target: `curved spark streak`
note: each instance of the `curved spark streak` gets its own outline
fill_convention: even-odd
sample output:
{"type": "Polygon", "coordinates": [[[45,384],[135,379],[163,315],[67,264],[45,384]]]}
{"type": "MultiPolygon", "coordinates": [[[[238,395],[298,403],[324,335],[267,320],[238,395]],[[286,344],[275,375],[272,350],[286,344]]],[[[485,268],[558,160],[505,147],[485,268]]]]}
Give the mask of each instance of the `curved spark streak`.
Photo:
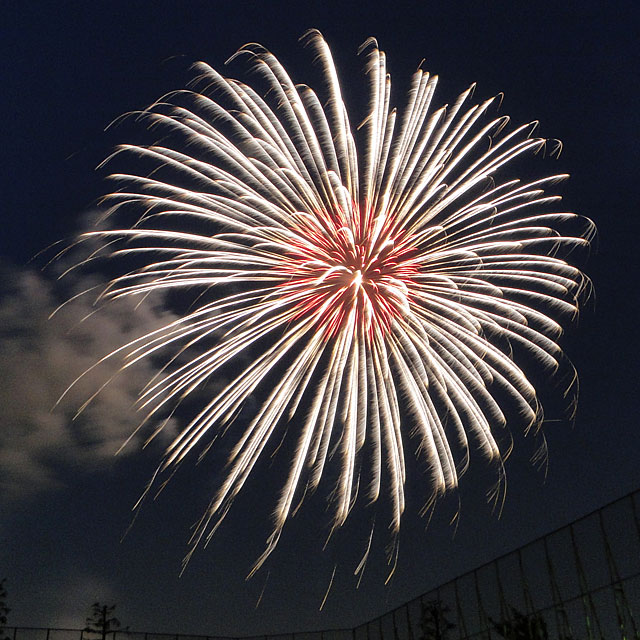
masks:
{"type": "Polygon", "coordinates": [[[519,157],[541,151],[547,141],[531,136],[535,125],[523,125],[507,132],[507,116],[483,122],[494,98],[468,108],[473,87],[461,94],[452,106],[431,110],[437,79],[420,69],[414,74],[405,110],[390,109],[390,83],[385,56],[372,38],[362,46],[370,92],[368,114],[358,129],[364,148],[359,156],[330,50],[318,31],[310,31],[303,39],[323,71],[328,99],[322,102],[309,86],[295,85],[277,59],[260,45],[248,44],[235,55],[246,55],[265,92],[221,75],[204,63],[197,64],[202,92],[182,91],[166,96],[140,115],[178,145],[123,146],[113,155],[130,154],[157,168],[151,175],[115,174],[123,190],[110,195],[113,216],[131,207],[144,210],[133,227],[85,234],[106,239],[112,257],[144,259],[144,265],[113,280],[103,295],[108,299],[163,290],[196,288],[207,294],[178,320],[127,345],[126,366],[170,348],[177,352],[164,373],[141,392],[140,405],[152,416],[201,387],[217,372],[224,376],[241,356],[249,360],[205,405],[168,448],[159,472],[175,465],[234,420],[250,395],[265,398],[233,448],[223,481],[193,536],[193,546],[217,529],[284,420],[295,424],[298,441],[275,512],[273,530],[257,569],[276,546],[285,523],[307,493],[318,487],[331,456],[338,457],[338,480],[333,494],[333,529],[344,525],[362,484],[373,502],[386,490],[391,502],[391,528],[398,531],[404,507],[405,449],[411,436],[429,469],[432,498],[456,487],[474,446],[500,467],[509,450],[499,444],[498,433],[513,419],[527,430],[540,427],[542,416],[536,392],[510,350],[514,346],[554,373],[564,358],[557,341],[562,331],[560,321],[575,316],[586,278],[563,258],[574,246],[587,245],[593,230],[587,220],[582,234],[563,233],[560,228],[579,220],[574,214],[554,211],[559,197],[545,195],[545,189],[567,176],[559,175],[524,183],[518,180],[498,181],[497,173],[519,157]]]}

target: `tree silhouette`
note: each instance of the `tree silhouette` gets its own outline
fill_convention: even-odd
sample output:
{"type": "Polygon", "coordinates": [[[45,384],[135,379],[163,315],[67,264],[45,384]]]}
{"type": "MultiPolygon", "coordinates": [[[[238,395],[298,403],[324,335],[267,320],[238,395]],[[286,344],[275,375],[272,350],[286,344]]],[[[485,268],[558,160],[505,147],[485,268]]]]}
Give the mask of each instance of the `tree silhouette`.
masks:
{"type": "Polygon", "coordinates": [[[513,606],[509,606],[510,612],[508,618],[497,622],[490,618],[491,623],[496,632],[500,634],[506,640],[548,640],[548,634],[546,622],[540,614],[535,614],[527,615],[521,612],[513,606]]]}
{"type": "Polygon", "coordinates": [[[0,640],[9,640],[8,636],[5,636],[5,626],[7,622],[7,615],[10,611],[6,604],[7,593],[5,585],[6,579],[7,578],[3,578],[0,582],[0,640]]]}
{"type": "Polygon", "coordinates": [[[117,605],[103,605],[96,601],[91,608],[91,616],[86,618],[86,623],[85,632],[99,635],[101,640],[106,640],[107,634],[113,633],[120,628],[120,622],[113,614],[117,605]]]}
{"type": "Polygon", "coordinates": [[[450,609],[437,600],[432,600],[421,603],[421,610],[420,625],[422,633],[420,640],[446,640],[448,636],[448,631],[452,629],[456,626],[447,619],[446,614],[449,613],[450,609]]]}

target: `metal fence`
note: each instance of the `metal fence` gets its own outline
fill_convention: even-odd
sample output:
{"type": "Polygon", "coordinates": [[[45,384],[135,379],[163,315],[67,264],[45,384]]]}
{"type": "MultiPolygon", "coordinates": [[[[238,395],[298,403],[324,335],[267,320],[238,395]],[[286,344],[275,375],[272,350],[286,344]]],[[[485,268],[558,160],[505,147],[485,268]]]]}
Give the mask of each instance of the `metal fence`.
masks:
{"type": "MultiPolygon", "coordinates": [[[[353,629],[261,636],[255,638],[277,640],[640,640],[640,621],[633,617],[640,612],[640,492],[639,490],[570,524],[436,588],[392,611],[353,629]]],[[[16,628],[6,627],[3,634],[12,640],[99,640],[99,635],[81,630],[16,628]]],[[[116,631],[108,634],[107,640],[230,640],[219,636],[204,636],[116,631]]]]}
{"type": "MultiPolygon", "coordinates": [[[[4,627],[4,634],[0,634],[1,639],[6,636],[9,640],[102,640],[101,634],[94,632],[76,629],[13,627],[4,627]]],[[[232,637],[216,635],[196,635],[141,632],[125,630],[109,631],[106,635],[106,640],[240,640],[232,637]]],[[[255,636],[243,636],[241,640],[353,640],[354,629],[339,629],[314,632],[301,632],[255,636]]]]}
{"type": "Polygon", "coordinates": [[[637,491],[529,544],[461,576],[382,616],[354,629],[354,640],[629,640],[640,640],[640,622],[633,615],[640,613],[640,528],[639,509],[640,491],[637,491]]]}

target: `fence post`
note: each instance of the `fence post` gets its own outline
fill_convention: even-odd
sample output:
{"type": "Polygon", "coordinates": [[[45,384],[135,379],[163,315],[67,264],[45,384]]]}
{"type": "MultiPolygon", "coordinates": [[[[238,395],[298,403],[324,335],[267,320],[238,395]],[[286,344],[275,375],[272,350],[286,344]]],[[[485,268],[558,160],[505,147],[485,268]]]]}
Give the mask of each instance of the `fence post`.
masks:
{"type": "Polygon", "coordinates": [[[636,638],[640,637],[624,590],[623,582],[621,579],[609,541],[603,518],[603,511],[601,508],[598,513],[600,528],[603,538],[605,552],[614,599],[619,628],[622,638],[636,638]],[[631,625],[630,633],[625,629],[627,617],[630,619],[631,625]]]}
{"type": "Polygon", "coordinates": [[[392,620],[393,632],[394,640],[399,640],[397,626],[396,617],[396,613],[398,610],[397,608],[392,611],[392,620]]]}
{"type": "Polygon", "coordinates": [[[490,622],[485,610],[481,593],[478,577],[478,569],[475,569],[472,573],[474,580],[475,591],[477,600],[479,617],[483,632],[486,633],[486,637],[491,640],[492,636],[490,622]]]}
{"type": "MultiPolygon", "coordinates": [[[[414,640],[414,635],[412,627],[411,619],[410,614],[410,606],[409,606],[412,601],[409,601],[405,606],[406,621],[407,625],[408,633],[408,640],[414,640]]],[[[355,640],[355,635],[353,639],[355,640]]]]}
{"type": "Polygon", "coordinates": [[[454,593],[456,602],[456,615],[458,623],[459,633],[459,640],[465,639],[469,637],[469,634],[464,616],[463,607],[459,596],[458,581],[458,577],[453,580],[454,589],[454,593]]]}
{"type": "Polygon", "coordinates": [[[569,527],[575,566],[578,574],[579,583],[581,592],[580,597],[581,597],[587,630],[588,640],[596,640],[603,637],[598,615],[593,601],[591,589],[590,590],[579,552],[572,523],[569,527]],[[594,630],[594,622],[596,628],[594,630]]]}

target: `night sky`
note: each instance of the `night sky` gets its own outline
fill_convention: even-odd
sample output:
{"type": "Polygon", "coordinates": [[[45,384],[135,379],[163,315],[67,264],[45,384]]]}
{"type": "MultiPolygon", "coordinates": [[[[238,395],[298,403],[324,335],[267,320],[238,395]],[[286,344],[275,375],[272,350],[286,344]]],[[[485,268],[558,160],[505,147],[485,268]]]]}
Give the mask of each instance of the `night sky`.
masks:
{"type": "Polygon", "coordinates": [[[0,242],[0,578],[7,577],[9,626],[81,627],[92,602],[116,603],[118,618],[133,630],[235,635],[352,627],[640,487],[638,425],[638,204],[638,4],[630,2],[438,3],[238,2],[3,3],[0,20],[2,75],[0,242]],[[242,44],[255,40],[275,52],[296,80],[304,82],[312,61],[297,39],[311,26],[321,30],[333,49],[348,100],[357,105],[361,64],[356,48],[371,35],[388,55],[396,105],[402,106],[405,86],[418,64],[441,77],[435,103],[449,102],[474,81],[478,100],[504,91],[503,111],[519,123],[538,119],[542,136],[561,139],[565,147],[559,159],[531,160],[539,175],[568,172],[572,178],[559,188],[566,208],[593,219],[600,232],[584,268],[596,289],[562,343],[580,373],[580,403],[574,427],[562,420],[545,425],[550,459],[546,475],[531,463],[532,443],[516,432],[516,450],[507,463],[508,489],[501,519],[487,503],[485,493],[492,479],[478,460],[461,482],[459,527],[447,524],[459,505],[456,497],[444,501],[429,526],[415,514],[424,496],[418,481],[411,483],[396,575],[385,587],[384,535],[357,590],[353,570],[365,547],[368,524],[355,524],[323,552],[326,533],[323,501],[314,499],[287,528],[279,547],[263,571],[248,582],[244,578],[264,544],[277,469],[265,469],[265,478],[237,501],[230,517],[207,548],[200,548],[179,578],[191,526],[200,517],[214,488],[214,458],[194,468],[187,463],[157,500],[145,502],[132,526],[132,508],[159,460],[159,446],[141,452],[136,441],[116,458],[114,452],[139,421],[132,407],[137,387],[152,373],[144,366],[111,386],[78,421],[71,423],[72,414],[110,373],[109,365],[86,378],[54,412],[50,409],[69,382],[106,352],[174,312],[151,307],[118,306],[78,327],[77,321],[92,309],[80,299],[49,321],[48,315],[79,281],[60,287],[55,281],[59,265],[43,270],[45,259],[33,257],[52,242],[69,237],[87,224],[99,198],[110,189],[97,165],[123,137],[122,129],[103,129],[120,114],[146,106],[161,95],[190,81],[190,64],[202,59],[217,69],[242,44]],[[335,580],[322,612],[319,608],[335,567],[335,580]]]}

